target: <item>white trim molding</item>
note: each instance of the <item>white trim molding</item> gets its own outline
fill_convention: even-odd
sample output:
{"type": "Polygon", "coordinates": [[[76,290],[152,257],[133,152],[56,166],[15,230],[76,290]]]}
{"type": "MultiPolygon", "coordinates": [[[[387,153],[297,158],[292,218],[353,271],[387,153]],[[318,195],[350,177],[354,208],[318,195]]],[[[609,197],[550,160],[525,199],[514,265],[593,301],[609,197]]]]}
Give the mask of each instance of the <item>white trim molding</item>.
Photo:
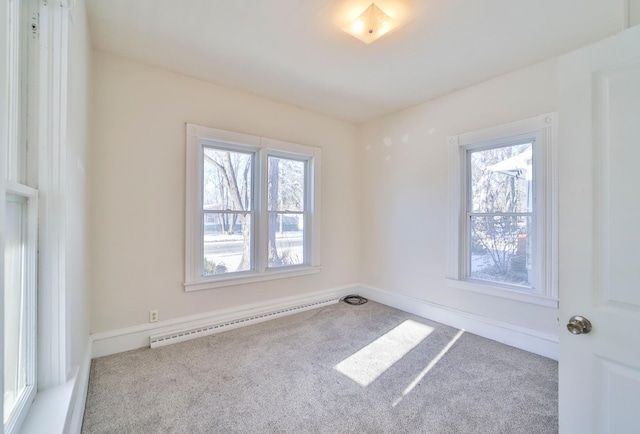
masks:
{"type": "Polygon", "coordinates": [[[361,284],[359,288],[354,288],[354,292],[379,303],[446,325],[460,329],[511,346],[558,361],[558,336],[500,321],[429,302],[428,301],[361,284]]]}
{"type": "Polygon", "coordinates": [[[84,414],[88,390],[92,357],[92,339],[89,337],[82,363],[78,370],[73,393],[69,408],[68,416],[65,425],[64,433],[77,434],[81,433],[84,414]]]}
{"type": "Polygon", "coordinates": [[[39,237],[38,316],[39,320],[38,331],[39,340],[38,357],[38,385],[41,390],[67,382],[66,339],[66,305],[65,301],[66,271],[65,257],[66,209],[67,186],[66,182],[67,100],[69,12],[60,0],[40,4],[40,54],[38,133],[39,147],[39,190],[40,194],[39,237]]]}
{"type": "Polygon", "coordinates": [[[278,279],[297,277],[307,275],[320,273],[322,267],[297,266],[281,270],[276,269],[267,271],[261,274],[257,274],[242,277],[234,276],[222,276],[214,281],[194,282],[184,282],[185,291],[192,291],[210,289],[261,282],[278,279]]]}
{"type": "Polygon", "coordinates": [[[496,285],[478,284],[472,281],[452,279],[446,279],[447,285],[454,288],[461,289],[487,295],[498,297],[554,308],[558,308],[559,303],[557,298],[529,294],[523,291],[515,290],[509,287],[500,287],[496,285]]]}

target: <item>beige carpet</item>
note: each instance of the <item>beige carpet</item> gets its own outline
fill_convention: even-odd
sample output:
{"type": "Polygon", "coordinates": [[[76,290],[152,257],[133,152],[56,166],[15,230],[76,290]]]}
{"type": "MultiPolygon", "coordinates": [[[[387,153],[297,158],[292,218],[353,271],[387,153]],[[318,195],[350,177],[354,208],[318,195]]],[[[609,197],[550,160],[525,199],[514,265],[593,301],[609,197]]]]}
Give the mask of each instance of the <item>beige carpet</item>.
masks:
{"type": "Polygon", "coordinates": [[[244,328],[157,349],[143,349],[97,359],[92,364],[83,429],[83,434],[106,433],[491,433],[557,433],[557,362],[371,302],[361,306],[350,306],[342,303],[244,328]]]}

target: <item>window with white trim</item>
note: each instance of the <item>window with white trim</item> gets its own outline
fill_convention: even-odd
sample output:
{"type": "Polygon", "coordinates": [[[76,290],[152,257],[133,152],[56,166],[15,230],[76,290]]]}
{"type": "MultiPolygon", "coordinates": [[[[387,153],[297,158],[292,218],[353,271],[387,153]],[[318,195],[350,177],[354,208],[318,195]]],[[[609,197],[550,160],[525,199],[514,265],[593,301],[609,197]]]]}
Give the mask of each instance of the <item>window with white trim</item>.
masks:
{"type": "Polygon", "coordinates": [[[1,245],[3,256],[2,266],[3,282],[3,363],[3,432],[8,433],[18,432],[36,394],[36,331],[37,241],[38,192],[35,188],[37,163],[33,135],[34,125],[27,114],[34,111],[29,106],[29,85],[33,68],[31,61],[36,48],[32,45],[35,40],[30,28],[34,18],[33,8],[38,6],[33,3],[13,0],[4,5],[1,42],[6,36],[9,42],[5,44],[7,65],[6,76],[0,76],[3,88],[0,92],[0,99],[3,103],[1,121],[2,125],[0,138],[2,149],[2,210],[3,234],[1,245]]]}
{"type": "Polygon", "coordinates": [[[554,183],[554,159],[556,114],[550,113],[533,118],[485,130],[450,137],[450,215],[451,219],[448,281],[451,286],[523,301],[552,306],[557,305],[556,260],[556,213],[554,183]]]}
{"type": "Polygon", "coordinates": [[[320,149],[292,143],[187,124],[187,215],[185,269],[185,290],[197,290],[318,272],[320,263],[319,235],[320,225],[320,149]]]}

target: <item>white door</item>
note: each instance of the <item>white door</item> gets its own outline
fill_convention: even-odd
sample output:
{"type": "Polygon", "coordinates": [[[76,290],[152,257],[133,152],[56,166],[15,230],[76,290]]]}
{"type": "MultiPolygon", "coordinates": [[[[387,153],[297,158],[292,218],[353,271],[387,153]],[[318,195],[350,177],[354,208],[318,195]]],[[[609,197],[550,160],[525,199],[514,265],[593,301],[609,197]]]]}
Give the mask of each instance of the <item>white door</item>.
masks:
{"type": "Polygon", "coordinates": [[[640,25],[615,36],[560,58],[558,66],[559,150],[559,274],[560,307],[559,410],[561,434],[640,434],[640,25]],[[566,326],[573,315],[580,315],[591,321],[593,328],[589,334],[571,335],[566,326]]]}

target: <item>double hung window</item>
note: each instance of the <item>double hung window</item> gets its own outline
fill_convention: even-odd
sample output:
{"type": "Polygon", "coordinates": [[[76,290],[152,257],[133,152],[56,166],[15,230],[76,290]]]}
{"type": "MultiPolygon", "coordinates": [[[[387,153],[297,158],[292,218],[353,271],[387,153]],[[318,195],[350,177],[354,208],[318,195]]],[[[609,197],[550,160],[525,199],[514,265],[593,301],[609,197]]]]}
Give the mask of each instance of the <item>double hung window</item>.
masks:
{"type": "Polygon", "coordinates": [[[187,124],[187,212],[185,286],[187,290],[204,289],[281,277],[317,272],[319,265],[319,188],[320,150],[316,148],[259,137],[202,127],[187,124]]]}
{"type": "Polygon", "coordinates": [[[7,67],[4,74],[0,72],[0,100],[2,105],[0,120],[0,141],[2,152],[1,184],[3,236],[0,240],[4,258],[2,262],[3,287],[3,386],[3,424],[5,433],[18,432],[36,393],[36,281],[38,193],[34,176],[36,159],[34,141],[32,135],[33,127],[27,114],[30,109],[28,105],[32,52],[31,39],[32,2],[12,0],[3,5],[1,43],[7,37],[7,67]]]}
{"type": "Polygon", "coordinates": [[[490,129],[450,137],[450,228],[449,235],[450,243],[448,280],[452,286],[498,296],[552,306],[557,305],[557,285],[556,270],[557,254],[554,151],[556,115],[552,113],[490,129]]]}
{"type": "Polygon", "coordinates": [[[469,278],[529,288],[536,286],[534,282],[538,274],[538,261],[534,254],[537,250],[536,237],[537,210],[533,205],[535,201],[534,148],[537,155],[537,144],[535,138],[531,137],[521,142],[494,145],[488,148],[466,148],[466,188],[467,188],[465,237],[469,247],[467,253],[469,278]]]}

